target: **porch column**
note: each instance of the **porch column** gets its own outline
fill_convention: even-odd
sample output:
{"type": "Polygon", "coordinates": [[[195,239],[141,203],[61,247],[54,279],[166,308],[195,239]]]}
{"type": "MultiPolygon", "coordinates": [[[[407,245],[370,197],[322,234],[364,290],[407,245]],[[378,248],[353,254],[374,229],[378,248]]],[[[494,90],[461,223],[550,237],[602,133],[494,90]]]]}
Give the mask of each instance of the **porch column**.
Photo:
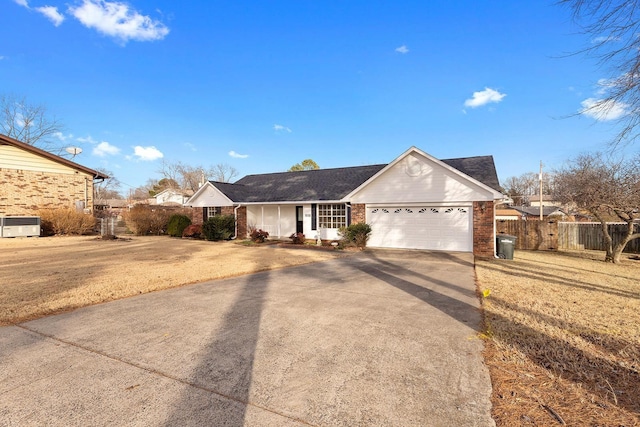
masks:
{"type": "Polygon", "coordinates": [[[282,236],[281,235],[281,208],[279,204],[278,206],[278,224],[277,229],[278,237],[282,236]]]}

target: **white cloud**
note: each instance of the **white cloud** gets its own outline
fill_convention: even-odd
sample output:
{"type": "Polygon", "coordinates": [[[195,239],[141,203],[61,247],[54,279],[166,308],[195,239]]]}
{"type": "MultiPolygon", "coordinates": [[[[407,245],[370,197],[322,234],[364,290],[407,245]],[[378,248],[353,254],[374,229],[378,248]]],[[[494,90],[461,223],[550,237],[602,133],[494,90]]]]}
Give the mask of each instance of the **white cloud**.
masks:
{"type": "Polygon", "coordinates": [[[105,141],[101,142],[93,149],[92,154],[100,157],[104,157],[108,155],[116,155],[120,152],[120,148],[116,147],[105,141]]]}
{"type": "Polygon", "coordinates": [[[628,105],[624,103],[611,100],[605,100],[593,98],[589,98],[581,102],[583,109],[579,112],[598,121],[609,121],[619,119],[628,113],[627,109],[628,105]]]}
{"type": "Polygon", "coordinates": [[[64,142],[65,141],[68,139],[69,139],[73,138],[73,134],[65,135],[61,132],[56,132],[52,135],[54,136],[59,139],[59,140],[64,142]]]}
{"type": "Polygon", "coordinates": [[[86,137],[80,137],[76,138],[77,141],[83,143],[98,144],[97,140],[96,142],[90,135],[86,137]]]}
{"type": "Polygon", "coordinates": [[[507,95],[493,89],[487,87],[485,90],[473,93],[472,98],[465,100],[464,105],[466,107],[475,108],[486,105],[490,103],[499,103],[507,95]]]}
{"type": "Polygon", "coordinates": [[[169,29],[161,22],[140,14],[136,10],[130,9],[129,5],[123,3],[100,0],[83,0],[81,6],[69,7],[69,12],[84,25],[89,28],[92,28],[105,35],[116,38],[125,43],[130,40],[144,41],[157,40],[163,39],[169,32],[169,29]]]}
{"type": "Polygon", "coordinates": [[[30,8],[29,7],[27,0],[14,0],[15,3],[26,8],[30,8]]]}
{"type": "Polygon", "coordinates": [[[284,132],[291,133],[292,131],[291,129],[282,125],[276,124],[273,125],[273,130],[277,132],[284,132]]]}
{"type": "Polygon", "coordinates": [[[240,158],[242,159],[250,157],[248,156],[250,155],[236,153],[236,152],[232,150],[228,153],[229,155],[230,156],[234,158],[240,158]]]}
{"type": "Polygon", "coordinates": [[[395,51],[396,52],[403,54],[405,54],[409,52],[409,50],[407,46],[406,45],[402,45],[402,46],[396,48],[395,51]]]}
{"type": "Polygon", "coordinates": [[[56,7],[52,6],[45,6],[41,7],[37,7],[33,9],[42,14],[46,17],[57,27],[61,25],[65,18],[62,14],[59,13],[56,7]]]}
{"type": "Polygon", "coordinates": [[[134,146],[134,154],[139,160],[146,161],[151,161],[159,159],[164,157],[163,153],[159,151],[156,147],[152,146],[145,147],[139,146],[134,146]]]}

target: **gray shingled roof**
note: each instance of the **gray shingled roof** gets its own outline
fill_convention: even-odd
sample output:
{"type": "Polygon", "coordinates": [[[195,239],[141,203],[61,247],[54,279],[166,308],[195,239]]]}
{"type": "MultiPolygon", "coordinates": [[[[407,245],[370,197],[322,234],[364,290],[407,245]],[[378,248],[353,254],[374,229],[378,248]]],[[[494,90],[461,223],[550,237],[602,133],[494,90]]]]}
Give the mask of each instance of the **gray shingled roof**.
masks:
{"type": "Polygon", "coordinates": [[[493,189],[501,192],[503,191],[500,185],[495,167],[494,161],[492,156],[475,156],[477,157],[472,157],[448,159],[441,160],[441,161],[471,177],[493,189]]]}
{"type": "Polygon", "coordinates": [[[212,183],[230,199],[235,202],[242,202],[246,203],[255,202],[308,201],[335,201],[339,200],[387,165],[382,164],[366,166],[277,173],[254,175],[248,175],[233,184],[212,183]]]}
{"type": "MultiPolygon", "coordinates": [[[[365,166],[263,174],[249,175],[232,184],[211,181],[211,183],[235,203],[271,202],[338,201],[362,184],[386,166],[386,164],[365,166]]],[[[496,190],[501,191],[492,155],[475,157],[441,160],[446,164],[496,190]]]]}

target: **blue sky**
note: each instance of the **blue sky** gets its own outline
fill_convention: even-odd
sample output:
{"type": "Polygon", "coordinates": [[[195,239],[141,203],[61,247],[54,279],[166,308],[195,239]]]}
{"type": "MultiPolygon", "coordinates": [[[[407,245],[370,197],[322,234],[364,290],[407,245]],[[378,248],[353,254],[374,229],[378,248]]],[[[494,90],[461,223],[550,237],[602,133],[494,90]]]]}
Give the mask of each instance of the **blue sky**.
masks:
{"type": "Polygon", "coordinates": [[[571,20],[569,11],[549,1],[515,2],[511,0],[349,1],[294,1],[248,2],[141,0],[122,2],[95,0],[0,0],[0,93],[24,96],[32,103],[41,104],[65,124],[64,142],[84,149],[75,160],[88,167],[109,169],[123,184],[123,193],[156,177],[163,160],[205,166],[228,163],[243,175],[287,170],[291,165],[312,157],[322,168],[388,163],[413,145],[440,159],[493,154],[500,179],[537,169],[540,161],[550,168],[581,152],[605,149],[616,129],[609,117],[568,117],[599,96],[597,82],[607,74],[592,58],[565,55],[589,44],[571,20]]]}

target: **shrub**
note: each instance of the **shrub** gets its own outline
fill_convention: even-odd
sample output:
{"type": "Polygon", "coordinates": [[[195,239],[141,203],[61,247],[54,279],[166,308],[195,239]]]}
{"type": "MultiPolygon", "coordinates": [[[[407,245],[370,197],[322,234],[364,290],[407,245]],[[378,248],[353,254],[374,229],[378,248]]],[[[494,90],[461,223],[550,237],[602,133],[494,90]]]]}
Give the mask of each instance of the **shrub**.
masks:
{"type": "Polygon", "coordinates": [[[295,233],[291,235],[290,238],[291,239],[293,244],[304,244],[306,240],[305,235],[302,233],[295,233]]]}
{"type": "Polygon", "coordinates": [[[358,223],[356,224],[352,224],[347,227],[341,227],[339,231],[341,238],[341,246],[345,247],[348,246],[355,246],[363,250],[366,246],[367,241],[372,230],[370,225],[365,223],[358,223]]]}
{"type": "Polygon", "coordinates": [[[187,237],[192,238],[200,238],[202,234],[202,225],[198,224],[191,224],[185,228],[182,234],[183,238],[187,237]]]}
{"type": "Polygon", "coordinates": [[[191,220],[188,216],[180,214],[173,214],[169,219],[167,226],[167,234],[173,237],[181,237],[185,229],[191,224],[191,220]]]}
{"type": "Polygon", "coordinates": [[[202,226],[202,233],[206,240],[215,241],[231,239],[235,233],[235,217],[232,215],[216,215],[204,222],[202,226]]]}
{"type": "Polygon", "coordinates": [[[58,208],[60,209],[48,209],[40,210],[39,214],[41,218],[41,227],[42,235],[81,235],[90,233],[94,231],[96,224],[96,219],[91,215],[72,209],[58,208]]]}
{"type": "Polygon", "coordinates": [[[268,238],[269,234],[269,233],[263,230],[259,229],[255,229],[251,231],[250,236],[251,240],[256,243],[264,243],[264,241],[268,238]]]}
{"type": "Polygon", "coordinates": [[[167,210],[147,205],[138,204],[132,207],[130,211],[126,212],[123,216],[127,227],[135,234],[140,236],[143,235],[153,234],[158,235],[163,234],[166,230],[170,214],[167,210]]]}

